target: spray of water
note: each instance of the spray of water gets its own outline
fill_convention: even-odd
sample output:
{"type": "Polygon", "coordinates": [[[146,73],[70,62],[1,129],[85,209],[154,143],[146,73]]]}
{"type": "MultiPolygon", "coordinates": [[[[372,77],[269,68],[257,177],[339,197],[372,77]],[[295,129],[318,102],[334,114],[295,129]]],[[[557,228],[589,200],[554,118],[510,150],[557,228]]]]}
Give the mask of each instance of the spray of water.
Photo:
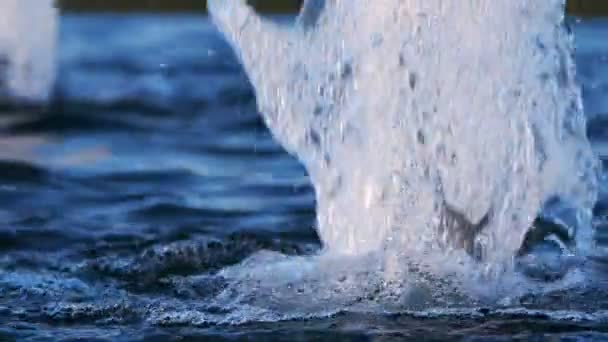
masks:
{"type": "MultiPolygon", "coordinates": [[[[281,25],[261,18],[242,0],[209,0],[209,8],[215,22],[234,47],[256,91],[259,109],[277,140],[306,166],[316,191],[318,229],[326,258],[348,255],[356,259],[369,254],[379,259],[384,282],[410,277],[402,272],[422,269],[430,278],[452,274],[476,274],[495,279],[516,269],[514,260],[528,249],[525,242],[536,217],[548,206],[548,211],[567,213],[567,227],[562,235],[567,254],[584,255],[589,252],[592,244],[591,211],[597,195],[598,165],[586,136],[580,93],[575,81],[571,38],[564,25],[564,0],[474,0],[456,1],[434,0],[307,0],[294,26],[281,25]]],[[[332,272],[315,271],[316,277],[332,272]]]]}
{"type": "Polygon", "coordinates": [[[57,26],[57,14],[53,4],[54,0],[2,0],[0,6],[0,103],[39,104],[46,102],[50,95],[54,81],[55,55],[55,38],[57,26]]]}

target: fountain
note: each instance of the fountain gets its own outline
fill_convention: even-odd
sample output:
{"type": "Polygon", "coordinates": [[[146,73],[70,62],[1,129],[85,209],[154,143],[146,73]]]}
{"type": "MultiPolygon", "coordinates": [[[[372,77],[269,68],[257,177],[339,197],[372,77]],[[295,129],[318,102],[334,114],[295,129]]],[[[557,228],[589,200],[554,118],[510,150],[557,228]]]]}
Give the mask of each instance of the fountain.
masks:
{"type": "Polygon", "coordinates": [[[572,58],[572,42],[564,24],[564,1],[490,0],[445,1],[433,0],[383,0],[372,2],[361,0],[307,0],[295,24],[289,27],[262,18],[243,0],[211,0],[208,5],[214,21],[236,51],[256,91],[259,110],[277,140],[306,166],[317,194],[318,232],[328,254],[362,255],[375,252],[429,260],[429,255],[449,256],[442,260],[458,264],[474,260],[493,272],[513,269],[513,259],[520,251],[534,221],[547,203],[559,202],[574,213],[575,221],[568,234],[576,242],[568,253],[585,254],[591,246],[591,210],[596,200],[598,164],[586,137],[584,116],[572,58]]]}
{"type": "Polygon", "coordinates": [[[54,81],[55,65],[55,42],[57,27],[57,12],[53,4],[53,0],[3,0],[0,4],[0,14],[3,18],[0,22],[0,104],[11,105],[38,105],[43,104],[49,100],[54,81]]]}

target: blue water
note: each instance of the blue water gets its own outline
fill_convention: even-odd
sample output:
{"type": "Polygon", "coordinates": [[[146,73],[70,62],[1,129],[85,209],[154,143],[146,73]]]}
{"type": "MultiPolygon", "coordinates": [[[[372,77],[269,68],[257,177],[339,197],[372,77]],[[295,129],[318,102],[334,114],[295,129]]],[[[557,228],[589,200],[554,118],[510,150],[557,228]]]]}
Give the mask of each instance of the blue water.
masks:
{"type": "MultiPolygon", "coordinates": [[[[479,340],[513,338],[541,340],[549,337],[566,340],[608,340],[608,286],[601,281],[573,293],[564,289],[546,296],[522,299],[520,310],[500,311],[482,308],[460,313],[418,315],[414,312],[383,315],[345,312],[325,318],[267,323],[221,324],[203,319],[205,313],[221,316],[226,308],[205,305],[226,285],[219,278],[209,277],[225,267],[239,262],[257,251],[269,250],[291,255],[313,255],[320,247],[314,228],[314,195],[304,169],[275,142],[258,115],[251,86],[229,47],[206,18],[193,16],[164,16],[66,15],[61,18],[58,78],[54,104],[43,110],[4,109],[0,114],[0,340],[130,340],[190,338],[292,340],[458,339],[479,340]]],[[[608,20],[571,22],[577,38],[577,61],[589,123],[589,134],[597,153],[608,161],[608,39],[608,20]]],[[[603,191],[596,211],[597,243],[601,246],[608,244],[608,193],[603,191]]],[[[595,261],[600,274],[608,269],[608,259],[595,261]]]]}

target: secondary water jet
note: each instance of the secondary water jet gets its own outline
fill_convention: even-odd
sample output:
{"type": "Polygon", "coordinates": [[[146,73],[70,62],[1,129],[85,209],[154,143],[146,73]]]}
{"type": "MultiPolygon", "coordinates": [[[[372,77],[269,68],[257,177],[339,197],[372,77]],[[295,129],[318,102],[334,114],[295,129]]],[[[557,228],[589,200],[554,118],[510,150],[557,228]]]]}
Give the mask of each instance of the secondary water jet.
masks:
{"type": "Polygon", "coordinates": [[[42,105],[48,101],[51,94],[55,76],[55,51],[57,24],[57,11],[54,6],[54,0],[2,0],[0,6],[0,105],[42,105]]]}

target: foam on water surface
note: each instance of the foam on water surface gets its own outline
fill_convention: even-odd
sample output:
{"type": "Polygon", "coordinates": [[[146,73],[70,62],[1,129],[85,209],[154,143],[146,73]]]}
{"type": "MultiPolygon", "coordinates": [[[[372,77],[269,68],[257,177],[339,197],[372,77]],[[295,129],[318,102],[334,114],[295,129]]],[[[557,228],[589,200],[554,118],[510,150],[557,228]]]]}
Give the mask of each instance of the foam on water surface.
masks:
{"type": "Polygon", "coordinates": [[[46,102],[51,94],[55,73],[55,49],[57,25],[57,14],[53,0],[2,0],[0,6],[0,103],[18,103],[37,104],[46,102]]]}

